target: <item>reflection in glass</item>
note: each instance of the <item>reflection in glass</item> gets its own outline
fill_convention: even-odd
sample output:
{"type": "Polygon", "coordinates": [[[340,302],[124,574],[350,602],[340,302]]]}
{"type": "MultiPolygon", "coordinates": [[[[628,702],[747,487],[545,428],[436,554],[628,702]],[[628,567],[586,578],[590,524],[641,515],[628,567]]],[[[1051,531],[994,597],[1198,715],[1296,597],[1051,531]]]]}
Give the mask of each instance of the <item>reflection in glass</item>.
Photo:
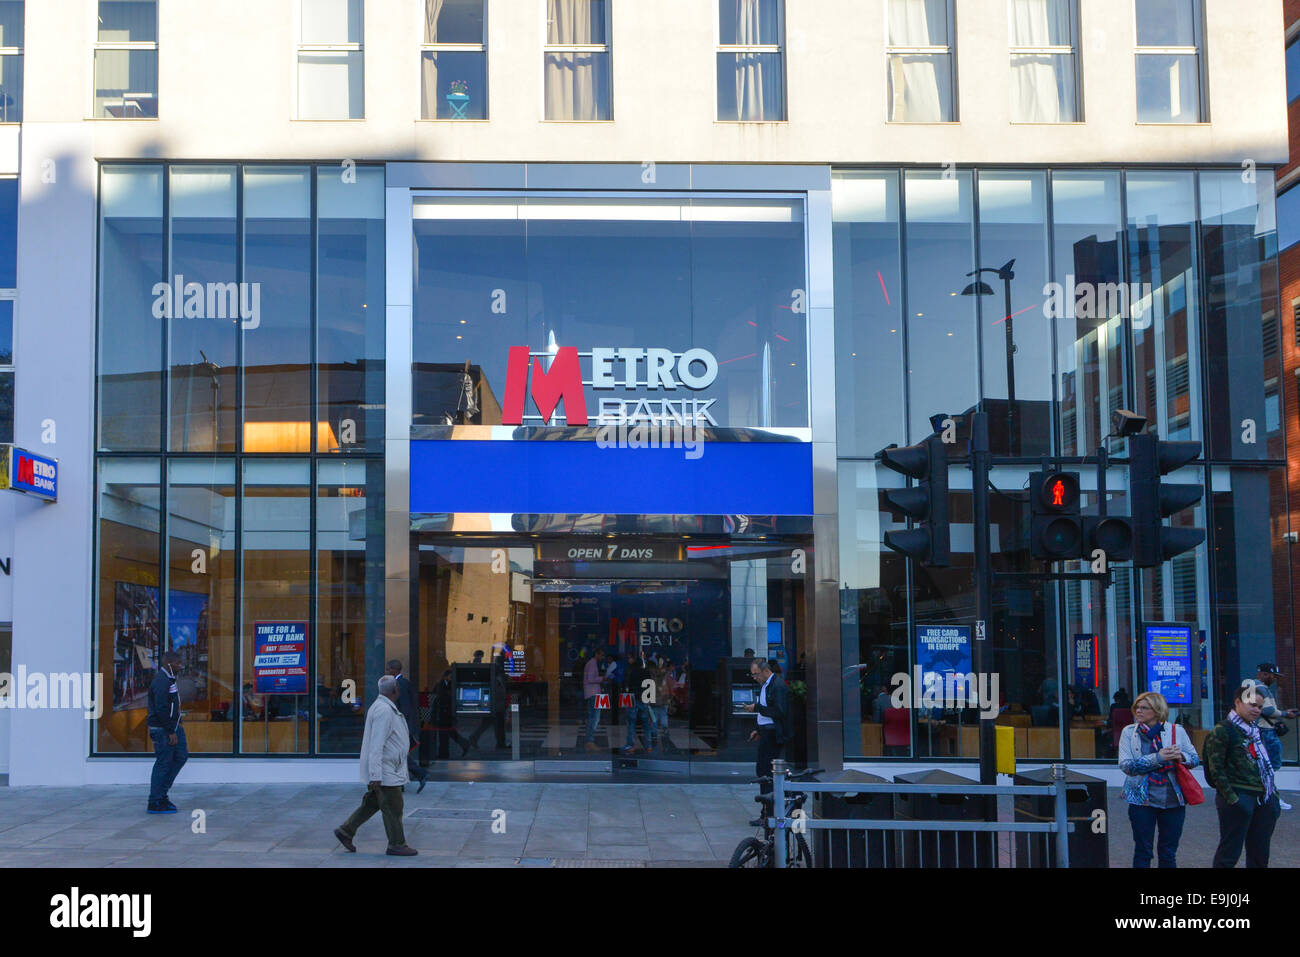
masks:
{"type": "Polygon", "coordinates": [[[163,650],[160,566],[160,509],[159,464],[156,459],[102,460],[98,463],[97,537],[97,562],[95,668],[104,675],[106,700],[111,679],[111,703],[107,701],[94,731],[97,752],[145,752],[152,751],[145,725],[148,687],[154,676],[163,650]]]}
{"type": "Polygon", "coordinates": [[[158,53],[156,49],[97,49],[94,53],[94,116],[101,118],[158,118],[158,53]]]}
{"type": "Polygon", "coordinates": [[[99,256],[98,414],[99,418],[97,448],[119,451],[158,450],[162,439],[162,374],[163,334],[166,311],[174,302],[174,295],[163,275],[163,191],[162,166],[103,166],[100,184],[101,219],[99,256]],[[160,292],[164,309],[156,309],[160,292]]]}
{"type": "Polygon", "coordinates": [[[950,177],[941,172],[908,171],[905,176],[905,195],[907,275],[908,363],[910,440],[916,441],[931,433],[930,416],[937,413],[957,415],[974,407],[979,400],[979,358],[976,338],[975,305],[977,297],[960,295],[973,278],[967,275],[976,267],[973,243],[972,200],[972,173],[958,170],[950,177]]]}
{"type": "Polygon", "coordinates": [[[1145,53],[1138,56],[1136,62],[1138,110],[1138,123],[1196,123],[1201,121],[1200,108],[1199,56],[1195,54],[1163,54],[1145,53]]]}
{"type": "MultiPolygon", "coordinates": [[[[307,753],[309,744],[309,687],[299,694],[268,693],[269,685],[260,684],[254,671],[257,625],[271,623],[297,623],[306,626],[309,648],[316,639],[311,630],[310,581],[310,464],[304,460],[260,460],[243,461],[242,536],[242,663],[239,713],[241,753],[307,753]]],[[[358,700],[365,693],[358,688],[358,700]]]]}
{"type": "Polygon", "coordinates": [[[836,335],[836,393],[838,453],[841,457],[871,456],[891,442],[905,443],[902,292],[899,235],[898,174],[894,172],[835,173],[832,180],[836,335]]]}
{"type": "Polygon", "coordinates": [[[182,654],[182,664],[178,679],[190,752],[232,752],[236,700],[236,634],[235,465],[231,459],[173,460],[168,463],[168,545],[167,622],[168,646],[182,654]]]}
{"type": "Polygon", "coordinates": [[[1121,297],[1120,204],[1120,174],[1109,172],[1056,171],[1052,173],[1052,205],[1055,252],[1055,274],[1047,305],[1057,324],[1057,368],[1061,447],[1064,455],[1092,455],[1103,439],[1110,431],[1110,413],[1126,406],[1122,351],[1124,302],[1121,297]]]}
{"type": "Polygon", "coordinates": [[[1258,172],[1258,182],[1244,183],[1239,171],[1207,171],[1200,173],[1201,223],[1207,304],[1206,326],[1207,394],[1214,398],[1209,404],[1209,456],[1224,459],[1284,458],[1280,390],[1281,356],[1277,310],[1278,282],[1272,172],[1258,172]]]}
{"type": "Polygon", "coordinates": [[[990,444],[994,454],[1040,455],[1051,451],[1052,415],[1052,344],[1050,324],[1044,316],[1043,293],[1048,277],[1046,210],[1046,174],[1040,171],[1012,172],[979,172],[980,255],[978,276],[963,291],[982,296],[983,392],[990,419],[990,444]]]}
{"type": "Polygon", "coordinates": [[[320,462],[316,500],[317,568],[317,621],[315,709],[318,753],[357,753],[360,749],[365,713],[361,701],[346,700],[344,683],[351,680],[367,702],[385,670],[384,625],[384,552],[383,465],[380,461],[337,460],[320,462]]]}
{"type": "Polygon", "coordinates": [[[1196,263],[1195,205],[1191,172],[1130,172],[1126,180],[1127,191],[1129,282],[1140,284],[1132,293],[1132,329],[1137,397],[1134,411],[1148,419],[1148,429],[1169,440],[1197,440],[1201,438],[1200,357],[1196,263]]]}
{"type": "Polygon", "coordinates": [[[169,330],[170,364],[170,448],[175,451],[234,451],[236,443],[235,390],[236,340],[239,323],[229,316],[230,291],[236,279],[236,187],[235,166],[178,166],[170,168],[170,302],[164,301],[169,330]]]}
{"type": "Polygon", "coordinates": [[[318,361],[318,429],[338,444],[332,447],[318,440],[317,451],[378,451],[382,449],[384,414],[385,291],[384,286],[384,170],[379,167],[356,167],[355,182],[343,182],[336,167],[318,173],[318,283],[317,287],[318,361]]]}
{"type": "MultiPolygon", "coordinates": [[[[308,452],[313,449],[310,429],[311,301],[311,242],[310,171],[305,167],[245,167],[243,171],[244,204],[244,285],[240,287],[239,313],[243,350],[244,452],[308,452]]],[[[326,422],[318,425],[316,438],[322,452],[337,449],[337,437],[326,422]]]]}

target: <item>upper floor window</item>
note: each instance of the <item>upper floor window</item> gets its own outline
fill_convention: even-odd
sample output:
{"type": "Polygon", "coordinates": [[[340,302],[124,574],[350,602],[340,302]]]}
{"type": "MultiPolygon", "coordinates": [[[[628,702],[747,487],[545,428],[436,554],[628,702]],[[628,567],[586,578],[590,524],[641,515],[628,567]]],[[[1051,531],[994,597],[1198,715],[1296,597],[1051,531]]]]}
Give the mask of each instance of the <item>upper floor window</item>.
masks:
{"type": "Polygon", "coordinates": [[[1300,38],[1296,38],[1289,43],[1286,49],[1286,57],[1285,64],[1287,84],[1287,93],[1288,103],[1296,100],[1300,95],[1300,38]]]}
{"type": "Polygon", "coordinates": [[[1202,17],[1200,0],[1136,0],[1136,63],[1137,121],[1143,123],[1196,123],[1203,121],[1204,113],[1202,106],[1204,82],[1201,66],[1202,17]]]}
{"type": "Polygon", "coordinates": [[[545,116],[546,120],[605,121],[612,120],[610,62],[610,33],[608,0],[547,0],[547,33],[544,53],[545,89],[545,116]]]}
{"type": "Polygon", "coordinates": [[[305,120],[363,119],[364,114],[363,21],[363,0],[301,0],[301,18],[297,62],[297,118],[305,120]]]}
{"type": "Polygon", "coordinates": [[[422,119],[487,119],[487,87],[486,0],[425,0],[424,40],[421,55],[421,75],[422,119]]]}
{"type": "Polygon", "coordinates": [[[94,116],[98,118],[156,118],[158,114],[158,41],[156,0],[98,0],[98,30],[94,53],[94,116]]]}
{"type": "Polygon", "coordinates": [[[1011,63],[1011,121],[1017,123],[1048,123],[1075,122],[1080,119],[1077,98],[1078,81],[1075,39],[1077,35],[1077,0],[1009,0],[1011,63]]]}
{"type": "Polygon", "coordinates": [[[20,0],[3,0],[0,4],[0,123],[16,123],[22,121],[23,82],[24,3],[20,0]]]}
{"type": "Polygon", "coordinates": [[[953,0],[889,0],[887,7],[887,53],[889,101],[889,120],[893,122],[953,122],[957,116],[954,80],[955,13],[953,0]]]}
{"type": "Polygon", "coordinates": [[[784,73],[782,52],[784,0],[719,0],[719,49],[717,55],[717,89],[718,119],[724,121],[780,121],[785,119],[784,73]]]}

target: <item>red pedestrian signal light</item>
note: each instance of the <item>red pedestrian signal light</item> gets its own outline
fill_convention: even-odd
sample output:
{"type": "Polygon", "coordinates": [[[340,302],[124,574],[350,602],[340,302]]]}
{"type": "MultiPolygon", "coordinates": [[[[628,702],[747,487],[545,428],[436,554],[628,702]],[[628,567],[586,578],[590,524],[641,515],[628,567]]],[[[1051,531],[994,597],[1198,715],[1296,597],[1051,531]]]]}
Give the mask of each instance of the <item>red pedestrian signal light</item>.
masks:
{"type": "Polygon", "coordinates": [[[1052,483],[1051,490],[1052,499],[1051,504],[1055,506],[1064,506],[1065,482],[1058,478],[1052,483]]]}
{"type": "Polygon", "coordinates": [[[1076,473],[1057,472],[1044,475],[1039,486],[1039,502],[1047,511],[1068,511],[1077,508],[1079,501],[1079,482],[1076,473]]]}

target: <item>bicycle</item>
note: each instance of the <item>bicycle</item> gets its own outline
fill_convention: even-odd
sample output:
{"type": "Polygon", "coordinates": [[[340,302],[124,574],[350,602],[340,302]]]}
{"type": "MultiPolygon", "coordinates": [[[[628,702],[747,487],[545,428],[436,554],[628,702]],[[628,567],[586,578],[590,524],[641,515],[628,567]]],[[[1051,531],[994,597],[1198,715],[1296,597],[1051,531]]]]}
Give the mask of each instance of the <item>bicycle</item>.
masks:
{"type": "MultiPolygon", "coordinates": [[[[762,838],[748,836],[738,844],[729,863],[729,868],[775,868],[775,852],[776,830],[768,821],[773,815],[774,802],[772,792],[758,794],[754,800],[760,804],[760,811],[762,838]]],[[[786,868],[811,868],[812,854],[804,835],[793,831],[788,825],[781,828],[786,844],[786,868]]],[[[788,821],[803,808],[808,796],[806,792],[790,791],[787,795],[783,817],[788,821]]],[[[823,769],[807,769],[789,775],[788,781],[809,780],[823,769]]],[[[766,776],[753,782],[760,785],[771,783],[772,777],[766,776]]]]}

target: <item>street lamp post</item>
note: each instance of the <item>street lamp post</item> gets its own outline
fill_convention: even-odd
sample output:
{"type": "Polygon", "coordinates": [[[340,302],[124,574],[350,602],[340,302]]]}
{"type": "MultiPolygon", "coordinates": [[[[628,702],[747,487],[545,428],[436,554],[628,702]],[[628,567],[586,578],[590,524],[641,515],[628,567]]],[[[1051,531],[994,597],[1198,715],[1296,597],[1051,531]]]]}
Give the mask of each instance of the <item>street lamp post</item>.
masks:
{"type": "Polygon", "coordinates": [[[1014,371],[1014,358],[1015,353],[1011,290],[1011,282],[1015,277],[1013,269],[1016,260],[1012,259],[999,268],[979,267],[966,275],[970,277],[976,277],[976,281],[968,285],[963,291],[962,295],[993,296],[994,292],[990,286],[977,277],[986,272],[997,274],[1004,284],[1004,317],[1005,327],[1006,377],[1008,393],[1007,423],[1008,427],[1008,451],[1013,454],[1019,452],[1019,444],[1015,426],[1016,393],[1014,371]]]}

